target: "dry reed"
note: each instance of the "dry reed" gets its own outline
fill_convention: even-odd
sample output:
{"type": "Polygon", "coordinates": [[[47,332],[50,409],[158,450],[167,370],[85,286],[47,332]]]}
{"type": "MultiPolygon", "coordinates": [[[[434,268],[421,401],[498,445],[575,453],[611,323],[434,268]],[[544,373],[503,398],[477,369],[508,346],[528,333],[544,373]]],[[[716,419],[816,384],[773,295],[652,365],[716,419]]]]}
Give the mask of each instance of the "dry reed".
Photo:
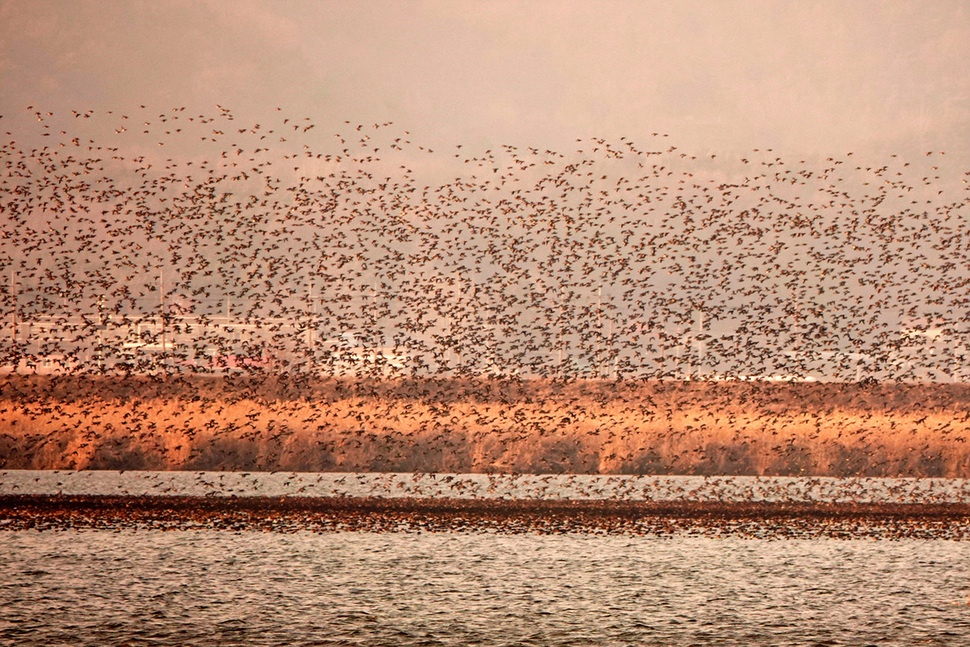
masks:
{"type": "Polygon", "coordinates": [[[94,378],[81,376],[6,378],[0,383],[0,467],[46,469],[247,470],[673,474],[970,477],[970,386],[955,384],[878,384],[552,381],[511,379],[313,380],[282,375],[255,377],[94,378]]]}

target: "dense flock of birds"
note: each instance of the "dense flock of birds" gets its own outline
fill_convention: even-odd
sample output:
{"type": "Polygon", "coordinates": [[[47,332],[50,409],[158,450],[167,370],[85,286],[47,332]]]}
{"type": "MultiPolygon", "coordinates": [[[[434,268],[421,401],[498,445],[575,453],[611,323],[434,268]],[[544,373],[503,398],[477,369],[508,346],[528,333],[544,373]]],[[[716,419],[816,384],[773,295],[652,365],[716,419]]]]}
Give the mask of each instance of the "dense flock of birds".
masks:
{"type": "Polygon", "coordinates": [[[967,506],[845,505],[841,506],[747,503],[618,501],[582,501],[454,499],[343,499],[339,498],[195,497],[189,496],[141,497],[71,495],[62,497],[0,496],[0,530],[132,529],[211,531],[329,532],[338,531],[392,532],[489,532],[499,534],[603,534],[660,537],[691,535],[714,537],[737,536],[756,539],[926,539],[967,540],[967,506]]]}
{"type": "Polygon", "coordinates": [[[675,504],[695,502],[733,504],[745,503],[816,504],[859,506],[930,504],[942,507],[970,500],[970,480],[922,479],[803,477],[730,477],[580,474],[527,474],[505,473],[471,474],[398,473],[214,472],[137,472],[126,475],[115,472],[60,470],[23,472],[0,470],[0,496],[13,495],[107,496],[136,497],[180,496],[201,498],[258,496],[269,500],[291,498],[386,499],[450,499],[564,501],[649,501],[675,504]]]}
{"type": "Polygon", "coordinates": [[[795,161],[773,150],[756,150],[735,160],[683,151],[658,132],[647,141],[586,139],[569,152],[503,146],[495,150],[430,150],[391,124],[342,124],[330,138],[308,118],[292,119],[277,110],[258,123],[244,121],[222,106],[208,115],[175,110],[55,114],[30,106],[30,127],[7,132],[0,149],[0,288],[3,294],[5,366],[16,365],[20,357],[65,354],[77,370],[124,365],[133,329],[162,370],[208,370],[204,357],[242,355],[250,359],[232,366],[300,372],[333,371],[336,342],[358,350],[344,352],[341,372],[392,370],[417,375],[493,374],[556,377],[958,380],[966,378],[969,246],[967,172],[952,169],[944,152],[928,151],[918,159],[862,160],[853,155],[795,161]]]}
{"type": "MultiPolygon", "coordinates": [[[[795,161],[774,150],[755,150],[735,160],[683,151],[658,132],[647,141],[587,139],[565,152],[507,145],[493,150],[430,150],[390,123],[344,124],[329,138],[309,118],[291,119],[279,110],[257,123],[238,118],[226,107],[206,116],[180,108],[158,114],[142,106],[129,112],[76,112],[61,116],[32,107],[0,145],[0,286],[3,316],[0,366],[4,373],[49,372],[163,375],[188,372],[310,376],[434,377],[503,376],[602,380],[694,380],[965,381],[969,372],[970,171],[954,170],[943,152],[929,151],[917,159],[862,160],[853,155],[795,161]]],[[[272,422],[264,434],[275,442],[282,434],[272,422]]],[[[132,411],[155,429],[154,413],[132,411]]],[[[359,436],[370,433],[367,420],[351,430],[359,436]]],[[[420,388],[420,378],[398,382],[420,388]]]]}

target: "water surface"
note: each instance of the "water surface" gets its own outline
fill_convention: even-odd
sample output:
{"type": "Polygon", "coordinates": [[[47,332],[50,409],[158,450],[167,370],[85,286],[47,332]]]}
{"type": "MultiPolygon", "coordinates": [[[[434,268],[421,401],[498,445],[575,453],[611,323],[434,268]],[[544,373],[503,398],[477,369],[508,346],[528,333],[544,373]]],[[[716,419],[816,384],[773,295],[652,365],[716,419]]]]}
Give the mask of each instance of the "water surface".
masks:
{"type": "MultiPolygon", "coordinates": [[[[478,528],[430,533],[414,528],[403,532],[214,530],[200,526],[167,531],[122,525],[110,531],[53,526],[48,530],[0,530],[0,644],[165,645],[933,645],[970,644],[970,542],[933,539],[876,540],[872,536],[779,538],[779,534],[671,535],[501,533],[478,528]]],[[[0,494],[90,494],[234,496],[341,496],[738,501],[970,502],[970,484],[961,480],[607,476],[22,471],[0,471],[0,494]]]]}
{"type": "Polygon", "coordinates": [[[351,645],[864,645],[953,645],[970,639],[970,608],[966,603],[970,581],[970,543],[942,541],[788,540],[688,537],[669,539],[584,535],[550,536],[480,533],[294,533],[126,530],[122,531],[0,532],[0,641],[12,644],[351,645]]]}

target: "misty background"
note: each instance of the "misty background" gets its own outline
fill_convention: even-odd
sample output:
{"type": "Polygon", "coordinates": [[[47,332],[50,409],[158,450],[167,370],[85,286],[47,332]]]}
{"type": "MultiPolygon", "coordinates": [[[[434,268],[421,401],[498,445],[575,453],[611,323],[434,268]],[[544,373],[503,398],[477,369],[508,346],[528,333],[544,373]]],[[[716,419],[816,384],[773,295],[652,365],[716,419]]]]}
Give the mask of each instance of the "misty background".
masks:
{"type": "Polygon", "coordinates": [[[127,359],[137,347],[168,368],[193,366],[215,347],[295,370],[356,370],[363,348],[379,348],[393,370],[415,373],[806,379],[964,379],[967,353],[967,212],[970,13],[962,3],[489,3],[164,3],[121,5],[7,2],[0,4],[0,132],[4,133],[0,257],[8,355],[66,353],[89,368],[127,359]]]}

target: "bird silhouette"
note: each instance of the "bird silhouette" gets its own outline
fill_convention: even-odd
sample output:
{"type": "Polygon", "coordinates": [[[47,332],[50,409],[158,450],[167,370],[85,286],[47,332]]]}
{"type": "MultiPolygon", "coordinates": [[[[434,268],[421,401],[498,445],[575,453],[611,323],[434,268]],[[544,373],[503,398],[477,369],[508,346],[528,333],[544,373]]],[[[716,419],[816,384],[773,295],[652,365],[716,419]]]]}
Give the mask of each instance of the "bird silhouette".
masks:
{"type": "MultiPolygon", "coordinates": [[[[970,472],[967,438],[967,174],[939,152],[874,159],[851,152],[812,162],[760,148],[729,160],[724,153],[683,151],[658,132],[645,141],[580,138],[571,152],[508,144],[479,152],[466,143],[441,152],[389,123],[321,125],[277,111],[248,126],[222,105],[212,114],[191,114],[181,107],[156,115],[144,107],[106,112],[78,109],[65,116],[28,106],[26,125],[0,145],[0,274],[4,287],[0,466],[39,468],[531,473],[966,477],[970,472]]],[[[612,486],[576,484],[578,496],[610,496],[612,486]]],[[[387,489],[423,492],[432,485],[395,480],[387,489]]],[[[478,491],[461,480],[447,483],[448,495],[478,491]]],[[[545,482],[534,493],[541,499],[553,494],[545,482]]]]}

